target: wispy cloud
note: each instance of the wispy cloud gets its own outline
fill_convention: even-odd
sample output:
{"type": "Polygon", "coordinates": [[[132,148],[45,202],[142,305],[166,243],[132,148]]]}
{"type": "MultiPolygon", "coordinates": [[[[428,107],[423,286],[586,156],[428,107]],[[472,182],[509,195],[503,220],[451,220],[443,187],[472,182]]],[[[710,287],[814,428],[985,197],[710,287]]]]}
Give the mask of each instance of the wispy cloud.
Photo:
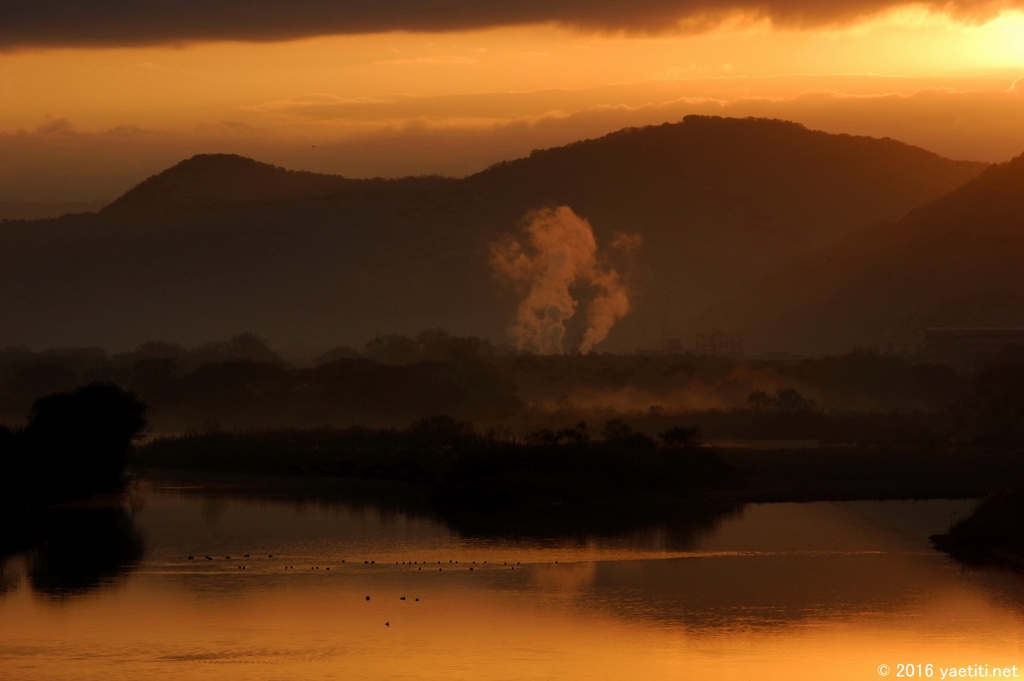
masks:
{"type": "Polygon", "coordinates": [[[830,132],[895,138],[955,158],[1001,161],[1024,152],[1024,94],[1020,80],[1009,77],[982,90],[955,83],[922,83],[895,78],[857,77],[841,83],[796,76],[785,87],[776,79],[709,78],[678,82],[657,82],[591,89],[421,97],[409,95],[370,99],[346,99],[321,92],[247,108],[244,116],[177,131],[121,126],[93,133],[60,116],[51,116],[35,129],[0,134],[0,199],[54,201],[116,196],[144,178],[196,153],[237,153],[287,167],[359,177],[426,174],[465,175],[502,160],[528,155],[530,151],[602,135],[622,128],[676,121],[689,114],[783,118],[830,132]]]}

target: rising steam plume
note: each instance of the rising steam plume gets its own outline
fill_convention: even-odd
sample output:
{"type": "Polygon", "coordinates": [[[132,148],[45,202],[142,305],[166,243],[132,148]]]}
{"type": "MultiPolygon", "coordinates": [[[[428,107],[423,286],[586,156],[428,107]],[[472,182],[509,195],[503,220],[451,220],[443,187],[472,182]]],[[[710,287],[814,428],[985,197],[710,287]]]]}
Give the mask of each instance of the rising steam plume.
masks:
{"type": "MultiPolygon", "coordinates": [[[[591,225],[565,205],[554,209],[539,210],[527,216],[527,224],[520,233],[492,245],[492,262],[498,273],[514,282],[523,293],[515,324],[508,330],[518,348],[546,354],[561,354],[564,350],[565,322],[574,316],[579,302],[573,295],[573,289],[589,289],[594,295],[586,309],[586,328],[578,351],[585,354],[607,337],[614,324],[630,311],[630,304],[622,276],[608,262],[607,253],[600,254],[591,225]]],[[[611,245],[611,249],[628,254],[639,246],[640,236],[620,234],[611,245]]]]}

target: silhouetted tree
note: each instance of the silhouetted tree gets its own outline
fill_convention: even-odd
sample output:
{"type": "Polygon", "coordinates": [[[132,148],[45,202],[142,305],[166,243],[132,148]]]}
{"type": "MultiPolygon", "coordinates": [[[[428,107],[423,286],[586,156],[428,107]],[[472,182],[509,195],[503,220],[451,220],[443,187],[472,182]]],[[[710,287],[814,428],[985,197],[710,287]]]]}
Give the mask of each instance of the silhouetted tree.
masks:
{"type": "Polygon", "coordinates": [[[339,346],[331,349],[321,355],[314,360],[314,365],[318,367],[323,365],[332,363],[339,360],[354,359],[358,358],[362,356],[358,351],[346,345],[347,346],[339,346]]]}
{"type": "Polygon", "coordinates": [[[643,450],[655,449],[656,443],[653,438],[641,432],[634,431],[632,427],[620,419],[608,420],[602,432],[602,437],[605,442],[615,446],[643,450]]]}
{"type": "Polygon", "coordinates": [[[688,448],[701,446],[701,439],[699,429],[676,426],[661,433],[660,437],[666,446],[678,448],[688,448]]]}
{"type": "Polygon", "coordinates": [[[767,411],[771,409],[775,406],[775,400],[766,392],[759,390],[750,394],[747,400],[747,407],[756,411],[767,411]]]}
{"type": "Polygon", "coordinates": [[[793,388],[786,388],[778,393],[775,400],[776,408],[784,412],[803,412],[812,411],[815,406],[813,401],[806,398],[793,388]]]}
{"type": "Polygon", "coordinates": [[[415,362],[420,359],[419,349],[414,339],[403,335],[386,335],[377,337],[366,343],[366,354],[372,359],[381,363],[394,364],[406,364],[415,362]]]}
{"type": "Polygon", "coordinates": [[[196,359],[203,363],[231,361],[245,361],[275,364],[283,364],[282,357],[269,348],[266,340],[252,333],[242,333],[231,338],[226,342],[213,342],[204,344],[192,350],[190,354],[196,359]]]}
{"type": "Polygon", "coordinates": [[[528,433],[524,438],[524,442],[530,445],[582,445],[588,443],[590,438],[586,422],[581,421],[574,427],[568,427],[557,430],[546,428],[528,433]]]}
{"type": "Polygon", "coordinates": [[[145,427],[146,406],[133,395],[112,384],[94,383],[67,393],[58,393],[39,399],[32,408],[27,426],[23,429],[0,436],[0,455],[3,459],[5,501],[19,500],[23,504],[36,505],[122,490],[126,482],[126,465],[133,443],[145,427]]]}

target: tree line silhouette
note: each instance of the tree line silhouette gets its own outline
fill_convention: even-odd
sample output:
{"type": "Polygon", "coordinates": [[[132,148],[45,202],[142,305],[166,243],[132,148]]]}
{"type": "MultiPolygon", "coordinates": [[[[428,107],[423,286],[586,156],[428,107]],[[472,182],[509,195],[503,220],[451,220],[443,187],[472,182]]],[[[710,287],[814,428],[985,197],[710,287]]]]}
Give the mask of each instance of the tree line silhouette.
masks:
{"type": "Polygon", "coordinates": [[[414,336],[381,335],[359,349],[340,347],[304,361],[286,361],[252,333],[192,348],[151,341],[128,353],[112,354],[91,348],[34,352],[12,347],[0,353],[0,420],[18,424],[39,397],[98,381],[122,385],[148,404],[154,433],[222,428],[401,427],[439,413],[482,426],[503,425],[521,434],[565,423],[623,420],[639,431],[654,434],[678,424],[697,428],[710,440],[813,440],[832,442],[899,444],[969,442],[984,446],[1005,447],[1024,440],[1021,353],[1005,352],[974,374],[963,374],[948,366],[925,363],[914,358],[859,351],[836,357],[797,359],[746,359],[688,355],[601,354],[549,356],[522,354],[479,338],[456,337],[436,328],[414,336]]]}

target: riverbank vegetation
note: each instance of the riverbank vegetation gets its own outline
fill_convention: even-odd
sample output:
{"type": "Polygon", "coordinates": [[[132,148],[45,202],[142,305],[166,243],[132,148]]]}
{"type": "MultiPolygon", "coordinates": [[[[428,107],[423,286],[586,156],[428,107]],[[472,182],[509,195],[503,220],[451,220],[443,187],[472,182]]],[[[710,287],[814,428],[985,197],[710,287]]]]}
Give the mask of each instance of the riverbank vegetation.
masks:
{"type": "Polygon", "coordinates": [[[982,500],[971,515],[952,525],[948,533],[932,536],[933,545],[959,560],[970,563],[992,562],[1024,571],[1024,492],[1017,490],[995,493],[982,500]]]}
{"type": "Polygon", "coordinates": [[[198,433],[155,440],[140,450],[140,464],[153,469],[199,470],[270,475],[295,474],[378,481],[396,481],[429,489],[435,506],[492,509],[547,504],[584,504],[641,501],[645,503],[690,498],[702,491],[738,485],[739,477],[711,450],[700,447],[695,431],[677,428],[664,431],[657,439],[635,431],[622,421],[611,421],[594,437],[584,422],[569,428],[536,431],[521,439],[493,430],[480,434],[472,425],[442,416],[419,420],[407,428],[292,430],[198,433]]]}
{"type": "MultiPolygon", "coordinates": [[[[743,499],[910,498],[984,495],[1020,475],[1024,432],[1024,359],[1009,350],[971,374],[917,360],[868,352],[813,359],[750,359],[668,354],[542,356],[518,354],[480,339],[453,337],[437,329],[414,336],[379,336],[360,350],[341,348],[301,361],[286,361],[251,333],[191,348],[150,342],[129,353],[110,355],[98,350],[31,352],[12,348],[0,354],[0,412],[9,413],[45,389],[99,378],[139,397],[153,426],[138,461],[150,470],[195,470],[391,481],[428,488],[438,503],[494,504],[669,496],[701,490],[743,499]]],[[[35,428],[30,421],[0,436],[27,448],[35,428]]],[[[58,468],[74,471],[74,462],[62,462],[58,468]]]]}

